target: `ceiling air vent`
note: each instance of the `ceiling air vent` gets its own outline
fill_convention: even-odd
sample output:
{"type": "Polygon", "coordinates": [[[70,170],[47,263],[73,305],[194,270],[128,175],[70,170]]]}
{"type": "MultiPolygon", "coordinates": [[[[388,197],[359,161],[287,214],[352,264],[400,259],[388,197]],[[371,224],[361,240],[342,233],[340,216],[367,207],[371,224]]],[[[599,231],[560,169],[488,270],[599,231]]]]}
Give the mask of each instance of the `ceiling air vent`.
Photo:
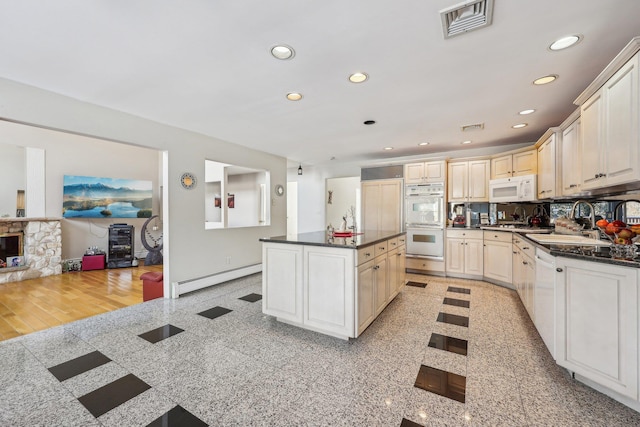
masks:
{"type": "Polygon", "coordinates": [[[461,127],[461,128],[463,132],[468,131],[480,130],[484,129],[484,123],[480,123],[478,124],[465,125],[461,127]]]}
{"type": "Polygon", "coordinates": [[[493,5],[493,0],[479,0],[475,1],[468,1],[444,10],[440,11],[443,26],[444,38],[449,38],[473,30],[490,25],[492,21],[493,5]]]}

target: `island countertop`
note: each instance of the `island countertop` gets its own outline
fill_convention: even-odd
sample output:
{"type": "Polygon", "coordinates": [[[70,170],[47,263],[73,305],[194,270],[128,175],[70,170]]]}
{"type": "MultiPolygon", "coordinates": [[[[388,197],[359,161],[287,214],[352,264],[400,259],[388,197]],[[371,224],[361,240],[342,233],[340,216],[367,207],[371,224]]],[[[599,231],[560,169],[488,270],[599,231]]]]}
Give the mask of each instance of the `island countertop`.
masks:
{"type": "Polygon", "coordinates": [[[259,240],[263,242],[306,245],[328,247],[357,249],[371,245],[406,234],[404,231],[388,231],[366,230],[362,232],[349,237],[333,237],[325,231],[321,231],[261,238],[259,240]]]}

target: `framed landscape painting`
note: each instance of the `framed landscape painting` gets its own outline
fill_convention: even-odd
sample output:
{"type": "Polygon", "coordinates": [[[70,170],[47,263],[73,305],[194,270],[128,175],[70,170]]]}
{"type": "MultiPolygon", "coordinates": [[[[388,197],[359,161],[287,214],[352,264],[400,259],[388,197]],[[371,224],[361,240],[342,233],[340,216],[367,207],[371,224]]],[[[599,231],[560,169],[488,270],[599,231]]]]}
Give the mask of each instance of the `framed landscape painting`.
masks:
{"type": "Polygon", "coordinates": [[[149,218],[152,214],[152,181],[81,176],[65,175],[63,185],[63,218],[149,218]]]}

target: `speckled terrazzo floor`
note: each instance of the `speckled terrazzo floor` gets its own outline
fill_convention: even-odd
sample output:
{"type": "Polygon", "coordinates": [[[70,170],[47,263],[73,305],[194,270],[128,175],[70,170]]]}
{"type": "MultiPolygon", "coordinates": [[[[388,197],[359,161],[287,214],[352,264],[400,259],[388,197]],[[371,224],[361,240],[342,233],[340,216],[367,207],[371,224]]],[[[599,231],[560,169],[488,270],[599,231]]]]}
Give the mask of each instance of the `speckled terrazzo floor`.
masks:
{"type": "Polygon", "coordinates": [[[382,426],[418,425],[429,426],[573,426],[621,426],[640,425],[640,414],[573,380],[551,359],[515,292],[483,282],[416,275],[409,275],[408,280],[429,283],[426,288],[406,287],[359,339],[347,342],[285,325],[261,314],[261,278],[259,274],[207,289],[175,300],[156,300],[0,343],[0,426],[143,426],[147,425],[382,426]],[[464,403],[414,387],[421,364],[467,378],[464,403]],[[432,333],[468,341],[467,356],[428,346],[432,333]],[[113,384],[124,383],[132,397],[115,407],[104,407],[105,394],[113,384]],[[436,321],[440,312],[470,318],[468,327],[436,321]],[[470,301],[469,307],[443,304],[444,298],[470,301]],[[155,330],[168,331],[149,342],[140,336],[155,330]],[[449,286],[471,289],[469,295],[447,291],[449,286]],[[77,375],[79,361],[92,368],[77,375]],[[91,398],[97,398],[100,407],[92,407],[91,398]]]}

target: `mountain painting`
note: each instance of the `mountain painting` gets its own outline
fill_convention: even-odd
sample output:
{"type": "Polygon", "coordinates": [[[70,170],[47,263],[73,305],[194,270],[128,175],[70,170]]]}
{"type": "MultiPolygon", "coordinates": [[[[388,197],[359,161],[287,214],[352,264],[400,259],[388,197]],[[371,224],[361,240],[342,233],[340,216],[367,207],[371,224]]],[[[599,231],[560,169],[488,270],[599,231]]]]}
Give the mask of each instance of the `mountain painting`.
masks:
{"type": "Polygon", "coordinates": [[[152,216],[152,181],[92,177],[65,175],[63,183],[63,218],[147,218],[152,216]]]}

